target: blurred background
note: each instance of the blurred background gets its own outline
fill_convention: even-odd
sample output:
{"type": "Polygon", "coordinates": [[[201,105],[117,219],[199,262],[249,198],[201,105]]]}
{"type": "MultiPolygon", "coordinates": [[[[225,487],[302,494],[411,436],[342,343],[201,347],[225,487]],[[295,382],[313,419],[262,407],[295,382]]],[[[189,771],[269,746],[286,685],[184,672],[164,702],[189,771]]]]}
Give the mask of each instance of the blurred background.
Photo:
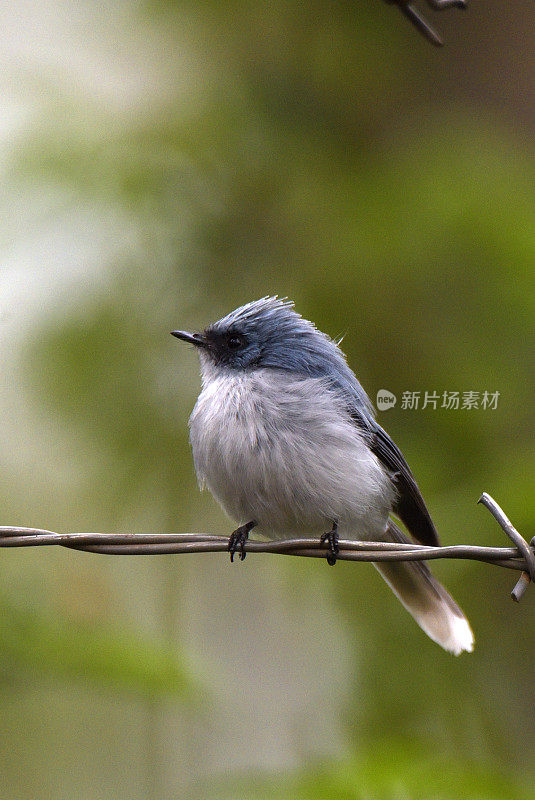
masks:
{"type": "MultiPolygon", "coordinates": [[[[472,2],[467,12],[425,13],[447,41],[443,50],[430,47],[395,9],[381,2],[119,2],[8,0],[0,7],[0,348],[0,523],[65,531],[228,532],[233,528],[208,494],[197,491],[186,425],[199,388],[197,356],[168,335],[173,328],[200,328],[242,303],[271,293],[294,298],[298,310],[332,336],[344,335],[343,348],[373,401],[381,388],[395,393],[399,403],[378,415],[413,467],[444,543],[507,544],[501,530],[476,501],[484,489],[497,499],[527,540],[534,536],[535,77],[533,8],[529,0],[472,2]],[[500,392],[496,409],[402,408],[403,392],[500,392]]],[[[516,607],[509,598],[515,574],[473,562],[436,561],[434,569],[472,619],[476,651],[455,660],[426,638],[370,566],[256,555],[231,566],[225,555],[113,557],[49,548],[3,550],[0,559],[0,786],[5,800],[239,799],[432,800],[534,797],[534,595],[516,607]]]]}

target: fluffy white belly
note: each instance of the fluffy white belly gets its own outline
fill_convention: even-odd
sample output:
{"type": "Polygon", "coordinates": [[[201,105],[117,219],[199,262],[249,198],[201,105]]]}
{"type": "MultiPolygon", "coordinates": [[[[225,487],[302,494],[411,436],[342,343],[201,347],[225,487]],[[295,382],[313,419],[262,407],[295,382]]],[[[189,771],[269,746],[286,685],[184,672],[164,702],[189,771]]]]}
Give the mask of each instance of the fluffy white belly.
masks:
{"type": "Polygon", "coordinates": [[[341,401],[319,378],[295,379],[287,372],[269,369],[230,375],[204,374],[203,388],[190,419],[190,432],[195,465],[200,485],[206,484],[231,518],[240,525],[255,519],[258,531],[272,538],[294,535],[313,535],[328,529],[336,518],[341,536],[360,538],[381,536],[395,495],[391,480],[374,454],[370,451],[341,401]]]}

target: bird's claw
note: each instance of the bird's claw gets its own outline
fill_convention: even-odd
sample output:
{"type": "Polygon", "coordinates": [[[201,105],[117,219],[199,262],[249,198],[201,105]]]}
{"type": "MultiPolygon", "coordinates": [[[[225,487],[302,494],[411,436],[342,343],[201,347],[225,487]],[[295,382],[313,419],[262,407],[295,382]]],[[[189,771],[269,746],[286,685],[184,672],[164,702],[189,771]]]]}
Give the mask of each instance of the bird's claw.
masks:
{"type": "Polygon", "coordinates": [[[339,552],[339,536],[337,531],[338,525],[335,520],[331,529],[321,535],[320,540],[321,544],[328,543],[329,549],[326,556],[327,563],[331,566],[335,565],[337,560],[337,556],[339,552]]]}
{"type": "Polygon", "coordinates": [[[248,523],[237,528],[229,537],[228,550],[230,554],[230,561],[232,562],[237,551],[239,551],[239,558],[242,562],[246,557],[245,544],[248,538],[250,530],[253,528],[255,523],[248,523]]]}

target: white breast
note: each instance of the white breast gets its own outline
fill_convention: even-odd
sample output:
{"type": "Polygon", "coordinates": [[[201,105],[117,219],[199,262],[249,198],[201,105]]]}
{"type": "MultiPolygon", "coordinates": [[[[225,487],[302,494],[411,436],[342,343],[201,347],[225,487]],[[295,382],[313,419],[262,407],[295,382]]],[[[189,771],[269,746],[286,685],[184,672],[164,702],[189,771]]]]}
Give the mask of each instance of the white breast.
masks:
{"type": "Polygon", "coordinates": [[[391,480],[374,454],[370,451],[341,401],[319,378],[296,379],[282,370],[257,370],[249,373],[219,374],[212,372],[203,376],[203,388],[190,419],[190,431],[195,465],[200,484],[206,484],[231,518],[241,524],[255,519],[259,531],[274,538],[289,535],[313,535],[330,527],[334,519],[338,520],[341,535],[363,538],[378,536],[384,530],[394,497],[391,480]]]}

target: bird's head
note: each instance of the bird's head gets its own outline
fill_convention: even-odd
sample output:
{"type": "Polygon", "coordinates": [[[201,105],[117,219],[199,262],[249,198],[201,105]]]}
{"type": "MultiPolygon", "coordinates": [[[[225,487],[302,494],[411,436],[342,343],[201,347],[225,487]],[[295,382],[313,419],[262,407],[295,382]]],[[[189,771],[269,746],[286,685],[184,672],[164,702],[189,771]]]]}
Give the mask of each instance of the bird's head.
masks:
{"type": "Polygon", "coordinates": [[[240,307],[199,333],[172,331],[174,336],[197,347],[202,361],[224,369],[237,370],[248,370],[259,368],[291,369],[311,358],[317,359],[339,350],[334,342],[295,312],[292,302],[274,297],[267,297],[240,307]]]}
{"type": "Polygon", "coordinates": [[[204,382],[228,373],[247,372],[257,369],[274,369],[292,373],[296,377],[319,378],[347,398],[349,406],[372,418],[374,410],[366,394],[348,365],[338,343],[320,331],[309,321],[303,318],[294,310],[292,302],[274,297],[266,297],[240,307],[199,333],[172,331],[174,336],[195,346],[199,352],[204,382]]]}
{"type": "Polygon", "coordinates": [[[350,398],[353,405],[357,405],[369,415],[373,415],[373,409],[365,393],[347,364],[344,356],[337,343],[296,312],[291,301],[275,297],[266,297],[239,307],[201,332],[193,333],[177,330],[171,334],[195,346],[199,353],[204,381],[229,372],[251,371],[257,369],[270,369],[283,370],[302,377],[321,378],[350,398]]]}

